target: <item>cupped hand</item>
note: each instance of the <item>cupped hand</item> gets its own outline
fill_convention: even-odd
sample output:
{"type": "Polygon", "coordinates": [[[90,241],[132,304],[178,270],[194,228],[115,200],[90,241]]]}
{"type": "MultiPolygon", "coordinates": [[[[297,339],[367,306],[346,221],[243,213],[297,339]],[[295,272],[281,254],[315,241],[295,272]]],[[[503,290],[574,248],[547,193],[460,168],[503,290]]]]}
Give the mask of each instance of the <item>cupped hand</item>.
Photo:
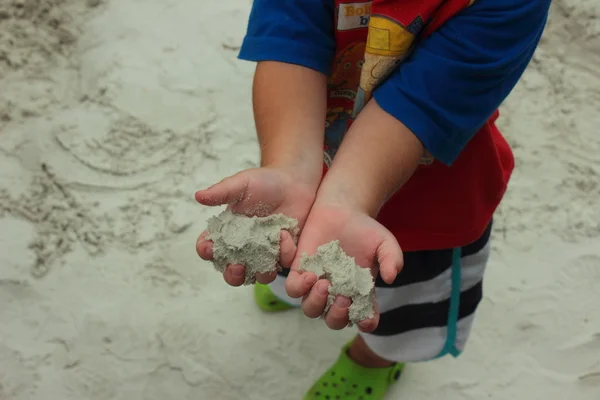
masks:
{"type": "MultiPolygon", "coordinates": [[[[340,246],[360,267],[369,268],[374,278],[379,274],[386,283],[392,283],[403,266],[403,255],[399,245],[393,234],[377,221],[361,211],[334,204],[326,205],[319,205],[317,200],[310,213],[300,237],[296,255],[286,282],[287,294],[294,298],[303,297],[302,308],[307,317],[316,318],[322,316],[326,307],[330,282],[324,279],[319,279],[311,272],[302,272],[298,270],[299,261],[303,253],[310,255],[315,254],[319,246],[339,239],[340,246]]],[[[351,300],[339,295],[324,317],[327,326],[335,330],[342,329],[348,325],[348,312],[351,300]]],[[[357,323],[362,332],[371,332],[378,326],[379,314],[376,306],[374,317],[357,323]]]]}
{"type": "MultiPolygon", "coordinates": [[[[304,225],[311,207],[315,198],[316,188],[297,179],[291,173],[275,168],[262,167],[243,171],[227,178],[206,189],[196,192],[195,197],[199,203],[208,206],[218,206],[227,204],[232,213],[262,217],[280,213],[297,220],[301,230],[304,225]]],[[[290,267],[296,251],[296,246],[290,233],[286,231],[281,231],[280,252],[280,264],[285,267],[290,267]]],[[[227,267],[223,275],[226,282],[232,286],[239,286],[243,284],[245,279],[245,266],[235,264],[227,267]]],[[[213,245],[211,241],[206,239],[206,231],[199,236],[196,246],[198,254],[202,259],[209,261],[213,259],[213,245]]],[[[276,278],[276,272],[265,274],[256,274],[257,281],[261,283],[270,283],[276,278]]]]}

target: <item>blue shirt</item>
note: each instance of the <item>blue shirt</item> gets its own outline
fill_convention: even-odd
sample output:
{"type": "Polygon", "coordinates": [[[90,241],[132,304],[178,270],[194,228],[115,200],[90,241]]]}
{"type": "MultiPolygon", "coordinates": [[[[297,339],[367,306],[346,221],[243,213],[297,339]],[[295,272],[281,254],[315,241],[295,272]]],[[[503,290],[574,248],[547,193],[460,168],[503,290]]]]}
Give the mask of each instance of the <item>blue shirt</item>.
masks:
{"type": "MultiPolygon", "coordinates": [[[[435,158],[448,165],[456,159],[464,147],[500,105],[515,86],[532,58],[546,24],[550,0],[478,0],[474,5],[460,12],[418,45],[412,54],[374,91],[374,97],[381,108],[399,120],[412,131],[435,158]]],[[[277,61],[300,65],[329,75],[335,54],[334,21],[334,0],[254,0],[247,31],[239,57],[249,61],[277,61]]]]}

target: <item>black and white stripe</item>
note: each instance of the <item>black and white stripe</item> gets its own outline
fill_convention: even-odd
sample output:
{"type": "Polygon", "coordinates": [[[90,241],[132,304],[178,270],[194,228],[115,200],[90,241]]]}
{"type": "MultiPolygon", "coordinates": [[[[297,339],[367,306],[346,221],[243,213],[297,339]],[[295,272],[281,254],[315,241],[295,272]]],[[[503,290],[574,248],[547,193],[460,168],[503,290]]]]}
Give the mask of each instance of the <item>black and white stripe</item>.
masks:
{"type": "MultiPolygon", "coordinates": [[[[432,279],[446,271],[451,269],[452,263],[453,249],[446,249],[442,250],[430,250],[404,253],[404,267],[402,272],[392,284],[386,284],[379,276],[375,282],[377,287],[397,287],[425,281],[432,279]]],[[[461,257],[467,257],[480,252],[490,240],[491,232],[491,223],[479,239],[461,249],[461,257]]]]}
{"type": "MultiPolygon", "coordinates": [[[[380,279],[376,280],[376,294],[381,317],[377,329],[369,334],[361,334],[371,349],[377,354],[389,360],[400,362],[412,362],[429,360],[438,356],[445,347],[448,335],[448,323],[452,289],[452,279],[453,249],[404,252],[404,269],[392,284],[387,284],[380,279]]],[[[461,264],[460,299],[454,347],[459,350],[463,349],[469,336],[476,310],[482,298],[482,282],[490,251],[491,224],[477,241],[461,248],[461,264]]],[[[301,299],[291,299],[285,292],[285,272],[271,284],[271,288],[278,297],[291,304],[300,305],[301,299]]]]}
{"type": "MultiPolygon", "coordinates": [[[[387,359],[400,362],[425,361],[436,357],[443,351],[448,335],[448,324],[452,286],[452,259],[453,249],[405,253],[405,266],[394,283],[390,285],[378,281],[376,291],[381,317],[377,328],[372,334],[362,334],[369,347],[376,353],[387,359]]],[[[464,348],[472,326],[475,312],[482,298],[482,282],[490,251],[490,225],[481,237],[475,242],[461,248],[461,267],[460,298],[455,346],[459,351],[464,348]]]]}

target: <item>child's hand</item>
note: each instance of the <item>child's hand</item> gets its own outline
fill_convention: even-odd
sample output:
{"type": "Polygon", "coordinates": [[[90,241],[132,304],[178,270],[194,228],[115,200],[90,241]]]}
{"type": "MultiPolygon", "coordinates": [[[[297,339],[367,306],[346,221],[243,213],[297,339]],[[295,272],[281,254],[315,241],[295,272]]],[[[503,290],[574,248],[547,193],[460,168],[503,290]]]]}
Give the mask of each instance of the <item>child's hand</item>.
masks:
{"type": "MultiPolygon", "coordinates": [[[[315,281],[315,275],[310,272],[301,273],[297,270],[300,257],[304,253],[311,255],[316,253],[317,247],[335,240],[339,240],[340,245],[349,256],[353,257],[359,266],[371,269],[373,277],[379,273],[385,282],[392,283],[403,266],[403,255],[395,237],[379,223],[364,212],[337,204],[320,205],[318,199],[311,211],[300,237],[298,248],[290,273],[286,281],[287,294],[295,298],[304,297],[301,308],[309,318],[319,318],[324,312],[328,295],[329,281],[321,279],[311,286],[310,282],[315,281]]],[[[338,297],[325,316],[325,323],[332,329],[342,329],[348,325],[348,309],[351,301],[344,297],[338,297]]],[[[360,330],[364,332],[374,331],[379,321],[379,313],[375,307],[375,316],[358,324],[360,330]]]]}
{"type": "MultiPolygon", "coordinates": [[[[298,220],[300,230],[304,225],[315,197],[316,188],[302,182],[283,170],[263,167],[254,169],[246,170],[227,178],[205,190],[198,191],[195,196],[196,200],[200,203],[207,206],[217,206],[227,204],[232,212],[245,215],[262,217],[280,213],[298,220]]],[[[280,264],[285,267],[289,267],[295,254],[296,246],[289,232],[281,231],[280,264]]],[[[243,284],[245,277],[245,267],[241,265],[230,265],[225,269],[224,278],[229,285],[238,286],[243,284]]],[[[206,232],[202,232],[197,242],[197,251],[200,257],[205,260],[212,260],[212,242],[206,239],[206,232]]],[[[259,283],[270,283],[275,279],[276,273],[255,275],[259,283]]]]}

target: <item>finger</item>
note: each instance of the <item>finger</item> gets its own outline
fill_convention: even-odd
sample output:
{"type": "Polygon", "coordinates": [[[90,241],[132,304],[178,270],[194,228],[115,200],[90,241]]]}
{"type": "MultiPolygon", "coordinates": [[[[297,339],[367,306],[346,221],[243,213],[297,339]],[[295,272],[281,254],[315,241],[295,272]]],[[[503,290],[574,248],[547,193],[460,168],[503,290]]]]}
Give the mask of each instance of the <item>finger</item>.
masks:
{"type": "Polygon", "coordinates": [[[307,295],[302,302],[302,309],[305,315],[310,318],[317,318],[323,315],[326,305],[328,297],[329,291],[328,293],[329,283],[327,280],[319,280],[313,287],[307,295]]]}
{"type": "Polygon", "coordinates": [[[208,234],[205,230],[199,237],[197,241],[196,246],[197,253],[203,260],[210,261],[213,259],[213,242],[205,238],[208,234]]]}
{"type": "Polygon", "coordinates": [[[300,298],[307,294],[313,286],[317,281],[317,278],[315,274],[311,272],[307,272],[301,273],[297,271],[292,269],[289,274],[286,280],[285,284],[287,293],[290,297],[295,298],[300,298]]]}
{"type": "Polygon", "coordinates": [[[391,236],[384,240],[377,250],[377,256],[380,274],[384,282],[388,284],[392,284],[403,267],[404,263],[402,251],[395,237],[391,236]]]}
{"type": "Polygon", "coordinates": [[[282,267],[286,268],[290,268],[295,256],[297,248],[293,238],[291,234],[287,231],[281,231],[280,238],[280,263],[282,267]]]}
{"type": "Polygon", "coordinates": [[[277,275],[276,271],[269,273],[257,273],[256,276],[257,281],[262,284],[268,284],[272,282],[276,279],[277,275]]]}
{"type": "Polygon", "coordinates": [[[325,317],[325,321],[327,325],[330,329],[336,330],[340,330],[344,328],[348,325],[349,319],[348,320],[349,307],[351,303],[350,299],[342,296],[337,296],[334,302],[328,311],[325,317]]]}
{"type": "Polygon", "coordinates": [[[195,193],[195,200],[201,204],[208,206],[217,206],[227,204],[233,204],[241,201],[245,196],[249,181],[247,177],[243,174],[237,174],[230,177],[226,178],[220,182],[204,190],[201,190],[195,193]]]}
{"type": "Polygon", "coordinates": [[[374,331],[377,327],[379,323],[380,319],[380,315],[377,302],[375,302],[374,307],[374,316],[371,318],[361,321],[357,324],[359,331],[366,333],[369,333],[374,331]]]}
{"type": "Polygon", "coordinates": [[[224,278],[227,283],[232,286],[240,286],[244,284],[245,278],[246,269],[244,266],[237,264],[232,264],[227,266],[223,275],[224,278]]]}

